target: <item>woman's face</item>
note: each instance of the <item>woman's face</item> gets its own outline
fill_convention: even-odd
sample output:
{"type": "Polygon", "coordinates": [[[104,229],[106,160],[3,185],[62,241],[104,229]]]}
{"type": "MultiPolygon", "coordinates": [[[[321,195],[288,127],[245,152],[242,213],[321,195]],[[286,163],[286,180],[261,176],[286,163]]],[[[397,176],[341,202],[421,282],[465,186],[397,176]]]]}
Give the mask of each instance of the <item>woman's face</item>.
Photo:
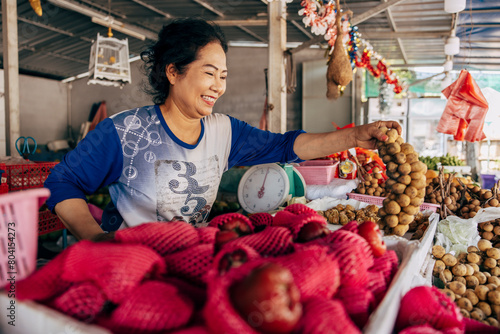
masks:
{"type": "Polygon", "coordinates": [[[212,42],[203,47],[198,50],[198,56],[196,60],[189,64],[185,73],[180,75],[172,65],[167,66],[167,76],[171,84],[169,94],[167,101],[171,100],[181,113],[190,118],[196,118],[200,119],[211,114],[214,105],[218,98],[222,96],[226,89],[226,79],[227,75],[226,58],[225,52],[218,42],[212,42]]]}

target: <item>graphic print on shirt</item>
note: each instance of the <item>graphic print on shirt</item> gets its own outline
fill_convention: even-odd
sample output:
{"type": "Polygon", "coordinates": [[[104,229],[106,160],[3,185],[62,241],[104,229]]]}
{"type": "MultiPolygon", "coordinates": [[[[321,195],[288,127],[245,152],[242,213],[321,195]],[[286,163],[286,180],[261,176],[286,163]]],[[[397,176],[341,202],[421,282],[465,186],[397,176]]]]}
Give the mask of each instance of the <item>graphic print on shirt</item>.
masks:
{"type": "Polygon", "coordinates": [[[183,220],[191,224],[196,225],[204,222],[207,218],[211,208],[207,203],[213,203],[217,193],[219,181],[219,163],[217,155],[203,161],[191,162],[171,160],[157,160],[155,163],[155,174],[157,189],[157,217],[158,221],[165,221],[165,217],[175,217],[171,220],[183,220]]]}

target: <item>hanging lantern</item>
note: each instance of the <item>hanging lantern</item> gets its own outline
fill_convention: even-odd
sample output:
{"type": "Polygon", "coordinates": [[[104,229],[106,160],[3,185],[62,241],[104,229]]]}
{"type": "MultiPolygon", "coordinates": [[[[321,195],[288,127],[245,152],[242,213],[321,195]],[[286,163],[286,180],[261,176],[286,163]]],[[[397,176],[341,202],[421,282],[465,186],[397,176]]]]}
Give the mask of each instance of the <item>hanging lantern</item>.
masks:
{"type": "Polygon", "coordinates": [[[455,36],[455,30],[452,30],[450,37],[447,40],[445,46],[445,54],[451,56],[458,54],[460,50],[460,40],[459,38],[455,36]]]}
{"type": "Polygon", "coordinates": [[[449,13],[456,13],[461,11],[465,9],[466,4],[466,0],[445,0],[444,5],[444,10],[449,13]]]}
{"type": "Polygon", "coordinates": [[[453,68],[453,62],[452,60],[448,60],[443,64],[444,72],[450,72],[453,68]]]}
{"type": "Polygon", "coordinates": [[[96,41],[92,44],[89,66],[89,70],[90,76],[88,84],[99,84],[107,86],[112,86],[121,87],[127,83],[131,83],[131,77],[129,59],[128,39],[120,40],[113,37],[104,37],[99,35],[98,33],[96,41]]]}

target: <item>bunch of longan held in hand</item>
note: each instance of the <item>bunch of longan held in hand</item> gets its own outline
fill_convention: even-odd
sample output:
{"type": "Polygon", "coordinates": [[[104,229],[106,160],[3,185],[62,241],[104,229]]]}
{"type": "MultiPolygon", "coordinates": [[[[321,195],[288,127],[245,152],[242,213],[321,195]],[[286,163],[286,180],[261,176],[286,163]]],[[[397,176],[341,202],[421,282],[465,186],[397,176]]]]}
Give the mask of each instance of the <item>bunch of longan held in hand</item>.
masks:
{"type": "Polygon", "coordinates": [[[386,182],[386,191],[391,193],[383,202],[383,207],[379,209],[379,216],[383,218],[381,221],[386,234],[395,234],[402,237],[409,229],[409,225],[414,219],[419,212],[420,205],[424,202],[426,182],[426,176],[427,168],[425,164],[419,160],[418,155],[411,144],[405,143],[398,133],[396,129],[388,129],[384,126],[379,129],[389,137],[385,142],[379,141],[377,145],[380,155],[386,165],[386,173],[389,178],[386,182]]]}

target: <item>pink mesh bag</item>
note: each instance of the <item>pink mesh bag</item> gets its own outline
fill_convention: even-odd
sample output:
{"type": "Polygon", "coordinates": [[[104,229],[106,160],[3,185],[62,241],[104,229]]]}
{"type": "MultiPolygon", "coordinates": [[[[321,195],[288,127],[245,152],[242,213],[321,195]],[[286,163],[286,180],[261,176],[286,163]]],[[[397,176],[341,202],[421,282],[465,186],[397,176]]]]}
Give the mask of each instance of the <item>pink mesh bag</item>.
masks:
{"type": "Polygon", "coordinates": [[[303,204],[297,203],[287,206],[284,210],[285,210],[297,215],[304,214],[317,214],[317,212],[313,209],[303,204]]]}
{"type": "Polygon", "coordinates": [[[210,334],[210,333],[206,327],[200,325],[198,326],[194,326],[186,328],[171,332],[168,333],[172,334],[210,334]]]}
{"type": "Polygon", "coordinates": [[[246,223],[250,228],[250,229],[253,233],[253,226],[249,218],[239,213],[229,213],[227,214],[223,214],[215,217],[209,222],[208,226],[211,227],[215,227],[219,228],[222,225],[228,222],[235,220],[239,220],[246,223]]]}
{"type": "Polygon", "coordinates": [[[383,275],[386,281],[386,284],[388,287],[392,280],[398,269],[399,264],[398,263],[398,258],[396,252],[393,250],[387,250],[382,256],[374,259],[374,263],[369,269],[370,271],[375,272],[379,272],[383,273],[383,275]]]}
{"type": "Polygon", "coordinates": [[[407,327],[425,324],[428,324],[434,328],[440,330],[454,328],[458,328],[464,330],[463,318],[457,305],[444,294],[439,291],[436,287],[423,286],[419,286],[408,291],[402,299],[396,322],[395,328],[399,331],[407,327]]]}
{"type": "Polygon", "coordinates": [[[406,328],[399,332],[399,334],[443,334],[443,332],[435,329],[429,325],[425,324],[424,325],[414,326],[406,328]]]}
{"type": "Polygon", "coordinates": [[[306,224],[311,222],[315,222],[325,226],[327,225],[326,219],[318,214],[305,213],[293,215],[286,211],[280,211],[284,212],[278,216],[279,212],[274,216],[273,226],[285,226],[291,231],[293,239],[296,240],[298,237],[301,228],[306,224]]]}
{"type": "Polygon", "coordinates": [[[251,214],[249,218],[253,226],[256,231],[260,230],[266,227],[267,226],[271,226],[273,221],[273,217],[268,213],[258,213],[254,214],[251,214]]]}
{"type": "Polygon", "coordinates": [[[275,256],[290,253],[293,249],[292,233],[286,227],[268,227],[260,232],[240,237],[226,244],[235,246],[240,245],[246,245],[253,248],[263,256],[275,256]]]}
{"type": "Polygon", "coordinates": [[[316,296],[310,298],[303,302],[303,315],[298,325],[296,333],[325,334],[352,334],[361,333],[361,332],[352,321],[347,314],[341,302],[337,300],[320,296],[316,296]]]}
{"type": "Polygon", "coordinates": [[[67,281],[63,280],[61,276],[68,251],[70,249],[75,246],[70,246],[67,250],[62,252],[44,266],[39,269],[23,280],[16,282],[16,298],[20,300],[31,300],[42,301],[58,295],[65,291],[70,287],[72,283],[67,281]]]}
{"type": "Polygon", "coordinates": [[[214,244],[198,244],[188,249],[182,250],[175,253],[164,256],[164,260],[167,267],[168,275],[186,279],[195,284],[202,286],[206,284],[206,275],[209,269],[211,268],[214,255],[214,244]]]}
{"type": "Polygon", "coordinates": [[[468,334],[497,334],[500,332],[499,329],[493,326],[490,326],[473,319],[464,317],[463,321],[465,325],[465,333],[468,334]]]}
{"type": "Polygon", "coordinates": [[[384,276],[384,272],[376,272],[368,271],[368,282],[365,288],[372,292],[374,297],[375,305],[378,305],[385,295],[388,288],[387,282],[384,276]]]}
{"type": "Polygon", "coordinates": [[[160,281],[176,287],[181,294],[189,298],[193,303],[195,310],[201,310],[206,302],[207,297],[205,288],[195,285],[183,279],[178,278],[174,277],[165,277],[160,279],[160,281]]]}
{"type": "Polygon", "coordinates": [[[199,241],[200,243],[205,244],[214,244],[216,235],[219,230],[219,229],[215,227],[211,227],[207,226],[208,227],[204,227],[198,228],[196,229],[198,233],[199,241]]]}
{"type": "Polygon", "coordinates": [[[210,270],[210,274],[217,275],[223,275],[233,267],[239,266],[239,263],[234,263],[235,259],[239,262],[244,263],[257,259],[261,257],[259,253],[255,249],[250,246],[243,244],[238,244],[230,242],[224,245],[220,251],[215,255],[212,268],[210,270]]]}
{"type": "Polygon", "coordinates": [[[159,281],[147,281],[138,287],[124,299],[112,313],[110,317],[99,319],[99,325],[109,329],[115,333],[126,334],[139,334],[160,333],[182,327],[187,325],[193,313],[193,305],[191,300],[180,294],[176,287],[159,281]]]}
{"type": "Polygon", "coordinates": [[[102,311],[106,301],[106,298],[99,287],[90,282],[83,282],[81,283],[77,283],[73,285],[63,293],[48,302],[47,305],[65,314],[82,321],[89,323],[94,321],[102,311]]]}
{"type": "Polygon", "coordinates": [[[199,243],[199,238],[197,230],[188,223],[179,221],[173,222],[156,222],[146,223],[133,227],[117,231],[115,235],[115,241],[127,244],[140,244],[150,247],[156,251],[162,256],[181,250],[188,248],[199,243]]]}
{"type": "Polygon", "coordinates": [[[304,249],[288,255],[267,259],[270,261],[278,263],[289,269],[294,277],[294,280],[301,294],[301,299],[306,299],[312,296],[320,295],[330,299],[335,293],[340,284],[340,275],[339,266],[336,260],[327,254],[327,249],[319,246],[310,246],[304,249]]]}
{"type": "Polygon", "coordinates": [[[156,252],[149,248],[141,245],[125,245],[108,242],[94,243],[90,241],[84,240],[77,243],[65,251],[67,253],[61,277],[64,280],[72,282],[79,282],[90,281],[99,286],[109,300],[115,303],[119,303],[122,299],[132,292],[146,276],[153,277],[157,277],[165,273],[165,266],[160,256],[156,252]]]}
{"type": "Polygon", "coordinates": [[[372,292],[362,287],[341,287],[335,295],[335,299],[339,300],[343,305],[346,312],[357,327],[361,329],[367,324],[369,317],[375,306],[375,300],[372,292]]]}
{"type": "Polygon", "coordinates": [[[314,244],[327,246],[331,255],[337,259],[341,275],[341,285],[363,285],[367,283],[368,279],[368,268],[373,265],[373,256],[369,245],[365,239],[355,233],[338,230],[322,238],[311,241],[314,244]]]}
{"type": "Polygon", "coordinates": [[[340,228],[339,230],[347,231],[358,234],[358,222],[354,220],[355,221],[351,221],[345,225],[340,228]]]}
{"type": "Polygon", "coordinates": [[[207,302],[203,310],[203,314],[205,321],[207,327],[211,333],[226,333],[249,334],[257,334],[258,332],[248,325],[233,307],[230,298],[228,290],[233,283],[241,280],[245,277],[255,268],[268,261],[264,259],[260,258],[246,263],[239,267],[231,269],[224,275],[211,275],[207,285],[207,302]]]}

